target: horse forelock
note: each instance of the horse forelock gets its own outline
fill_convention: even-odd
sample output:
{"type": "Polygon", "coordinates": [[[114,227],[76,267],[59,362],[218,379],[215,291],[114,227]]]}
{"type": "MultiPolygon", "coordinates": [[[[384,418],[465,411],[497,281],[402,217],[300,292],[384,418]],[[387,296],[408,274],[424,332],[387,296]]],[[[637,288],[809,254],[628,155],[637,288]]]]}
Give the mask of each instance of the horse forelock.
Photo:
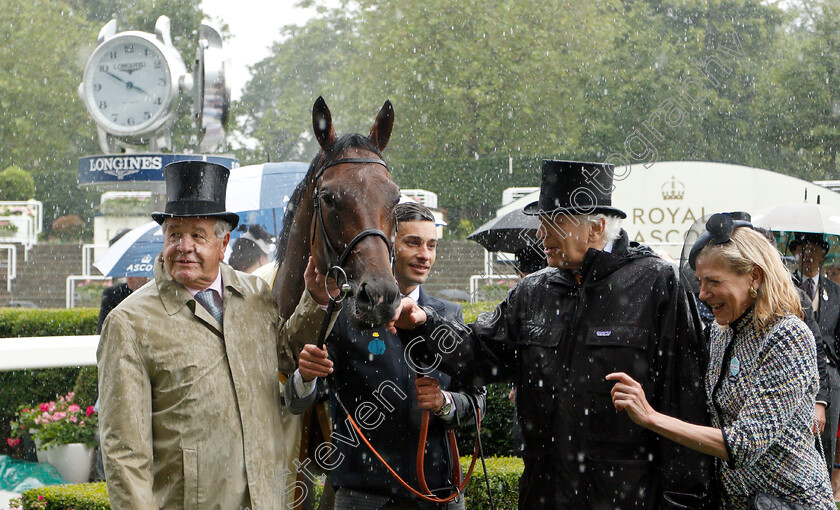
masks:
{"type": "Polygon", "coordinates": [[[283,262],[288,244],[292,225],[295,215],[304,196],[305,191],[314,178],[316,173],[322,166],[338,159],[348,150],[354,148],[362,149],[371,152],[381,159],[381,153],[377,146],[367,137],[357,133],[344,134],[325,151],[319,151],[312,160],[305,176],[295,189],[286,208],[283,219],[281,232],[278,239],[275,257],[275,261],[278,266],[283,262]]]}

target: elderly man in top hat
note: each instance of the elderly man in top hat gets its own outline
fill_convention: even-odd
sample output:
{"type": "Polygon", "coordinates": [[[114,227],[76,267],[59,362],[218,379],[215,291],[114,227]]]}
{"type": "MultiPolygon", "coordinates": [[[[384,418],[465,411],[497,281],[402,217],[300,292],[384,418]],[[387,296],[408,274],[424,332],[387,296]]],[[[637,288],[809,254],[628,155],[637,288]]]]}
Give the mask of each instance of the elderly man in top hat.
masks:
{"type": "Polygon", "coordinates": [[[443,318],[433,310],[404,299],[396,325],[411,357],[437,365],[460,381],[478,385],[512,378],[517,388],[517,409],[525,445],[525,469],[520,482],[519,508],[631,509],[714,508],[710,488],[714,477],[711,459],[634,428],[628,418],[616,412],[610,400],[610,383],[603,378],[612,371],[631,371],[661,406],[693,422],[709,423],[702,383],[705,367],[705,352],[697,312],[673,265],[663,261],[648,248],[630,241],[619,224],[625,213],[611,206],[613,171],[612,165],[563,161],[544,161],[540,199],[525,208],[526,214],[538,215],[542,224],[539,230],[549,267],[525,277],[493,312],[481,315],[475,323],[467,326],[443,318]]]}
{"type": "Polygon", "coordinates": [[[794,276],[795,283],[800,286],[811,301],[813,313],[822,333],[823,343],[826,356],[828,379],[830,389],[828,407],[826,411],[826,423],[821,437],[824,448],[828,472],[832,474],[832,469],[837,438],[838,422],[840,418],[840,375],[838,371],[840,360],[840,296],[840,287],[821,273],[821,267],[830,247],[823,234],[813,233],[795,233],[787,248],[796,258],[796,270],[794,276]]]}
{"type": "Polygon", "coordinates": [[[156,258],[154,280],[129,296],[105,320],[97,353],[101,402],[101,439],[111,506],[122,510],[170,508],[275,509],[279,498],[278,448],[282,435],[279,412],[278,361],[284,357],[293,363],[293,355],[308,342],[314,343],[324,312],[317,304],[328,302],[322,279],[311,262],[306,271],[306,291],[292,318],[283,322],[265,281],[234,270],[222,262],[232,228],[238,224],[238,214],[224,211],[228,169],[212,163],[191,161],[174,163],[164,168],[168,200],[164,213],[152,213],[153,219],[162,225],[165,240],[162,254],[156,258]]]}

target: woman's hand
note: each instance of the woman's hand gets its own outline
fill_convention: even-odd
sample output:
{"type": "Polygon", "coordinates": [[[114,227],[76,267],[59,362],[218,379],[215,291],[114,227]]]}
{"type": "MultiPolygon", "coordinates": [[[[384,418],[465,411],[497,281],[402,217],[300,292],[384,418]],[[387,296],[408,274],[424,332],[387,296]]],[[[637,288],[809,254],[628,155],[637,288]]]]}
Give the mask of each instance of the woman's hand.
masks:
{"type": "Polygon", "coordinates": [[[612,373],[606,376],[607,380],[617,381],[611,390],[611,394],[614,406],[618,410],[624,410],[634,423],[649,429],[652,422],[652,420],[657,413],[648,403],[642,386],[625,373],[620,372],[616,373],[612,373]]]}

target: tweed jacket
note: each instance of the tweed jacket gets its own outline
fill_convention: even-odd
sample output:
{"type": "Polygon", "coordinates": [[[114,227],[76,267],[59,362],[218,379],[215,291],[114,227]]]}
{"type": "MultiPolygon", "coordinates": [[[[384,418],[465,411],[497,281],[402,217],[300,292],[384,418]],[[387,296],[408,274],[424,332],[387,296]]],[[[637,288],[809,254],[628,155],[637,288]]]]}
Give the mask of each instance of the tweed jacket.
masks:
{"type": "Polygon", "coordinates": [[[706,376],[705,385],[713,426],[722,430],[729,461],[718,460],[718,475],[722,486],[725,509],[746,509],[749,497],[758,492],[767,493],[819,509],[834,509],[833,499],[822,455],[817,451],[813,431],[815,397],[819,385],[814,337],[803,322],[792,315],[774,320],[763,331],[754,322],[753,311],[749,310],[728,328],[714,324],[711,328],[709,369],[706,376]]]}
{"type": "Polygon", "coordinates": [[[168,275],[159,256],[155,266],[155,281],[133,293],[106,317],[97,353],[101,402],[100,433],[108,488],[112,509],[208,509],[241,510],[245,508],[278,509],[280,455],[282,432],[279,410],[278,358],[290,358],[308,342],[314,342],[324,313],[306,291],[293,316],[287,321],[280,320],[273,297],[264,281],[221,264],[224,309],[223,326],[180,285],[168,275]]]}

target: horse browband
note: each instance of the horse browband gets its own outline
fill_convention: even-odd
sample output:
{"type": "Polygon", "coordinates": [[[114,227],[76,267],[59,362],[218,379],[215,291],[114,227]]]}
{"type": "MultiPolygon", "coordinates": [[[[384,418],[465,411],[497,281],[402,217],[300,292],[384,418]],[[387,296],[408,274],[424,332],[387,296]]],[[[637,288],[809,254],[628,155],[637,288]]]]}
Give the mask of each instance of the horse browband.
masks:
{"type": "Polygon", "coordinates": [[[382,166],[390,172],[390,170],[387,165],[382,159],[374,158],[341,158],[321,165],[314,178],[316,184],[316,188],[318,187],[317,182],[322,175],[324,171],[328,168],[342,164],[354,163],[361,164],[377,164],[382,166]]]}

